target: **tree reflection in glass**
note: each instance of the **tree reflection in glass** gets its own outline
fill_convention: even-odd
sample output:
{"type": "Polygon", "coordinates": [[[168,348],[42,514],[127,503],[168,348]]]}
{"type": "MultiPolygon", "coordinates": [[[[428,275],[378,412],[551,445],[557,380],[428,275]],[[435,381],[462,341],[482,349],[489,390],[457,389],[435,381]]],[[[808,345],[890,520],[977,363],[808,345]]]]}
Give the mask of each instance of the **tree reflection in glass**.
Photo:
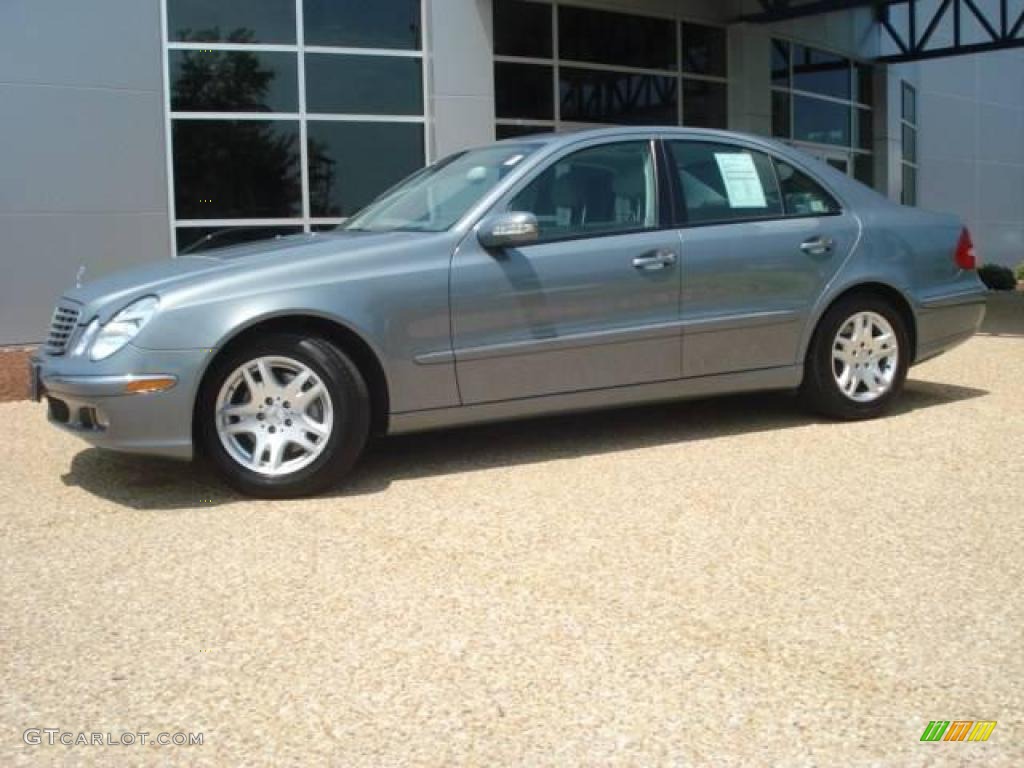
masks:
{"type": "MultiPolygon", "coordinates": [[[[176,216],[185,219],[218,218],[289,217],[301,214],[301,179],[298,120],[175,119],[173,129],[176,216]]],[[[172,108],[177,112],[269,112],[276,108],[288,111],[289,90],[295,100],[295,55],[285,54],[273,69],[265,59],[275,54],[239,51],[174,51],[174,78],[171,91],[172,108]],[[293,82],[274,88],[282,72],[290,70],[293,82]]],[[[241,43],[252,42],[252,31],[238,28],[227,36],[227,41],[241,43]]],[[[217,29],[197,32],[195,38],[220,37],[217,29]]]]}

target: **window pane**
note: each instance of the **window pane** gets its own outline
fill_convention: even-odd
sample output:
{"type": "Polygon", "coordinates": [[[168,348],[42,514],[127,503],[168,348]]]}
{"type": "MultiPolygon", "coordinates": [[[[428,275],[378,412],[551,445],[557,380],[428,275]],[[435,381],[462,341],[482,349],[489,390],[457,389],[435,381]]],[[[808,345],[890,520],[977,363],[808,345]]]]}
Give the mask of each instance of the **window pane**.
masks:
{"type": "Polygon", "coordinates": [[[296,54],[290,53],[203,51],[170,50],[169,55],[172,111],[187,111],[298,112],[298,107],[296,54]]]}
{"type": "Polygon", "coordinates": [[[835,199],[816,182],[787,163],[777,160],[776,169],[781,187],[786,215],[821,215],[838,212],[840,208],[835,199]]]}
{"type": "Polygon", "coordinates": [[[707,75],[727,76],[727,56],[726,33],[724,28],[684,23],[681,30],[682,54],[682,68],[684,72],[707,75]]]}
{"type": "Polygon", "coordinates": [[[793,88],[796,89],[843,99],[851,100],[851,73],[849,60],[833,54],[799,45],[793,45],[794,64],[793,69],[793,88]]]}
{"type": "Polygon", "coordinates": [[[493,9],[494,53],[498,55],[523,56],[539,58],[552,58],[552,6],[546,3],[528,2],[521,0],[495,0],[493,9]]]}
{"type": "Polygon", "coordinates": [[[916,169],[909,165],[903,164],[902,169],[902,190],[901,201],[903,205],[913,206],[917,204],[917,200],[916,191],[917,187],[916,182],[916,169]]]}
{"type": "Polygon", "coordinates": [[[676,45],[674,25],[671,20],[565,6],[559,6],[559,53],[561,59],[615,65],[675,70],[676,66],[676,45]]]}
{"type": "Polygon", "coordinates": [[[421,115],[423,111],[422,80],[422,67],[420,58],[368,55],[306,54],[307,110],[312,113],[331,113],[401,115],[421,115]]]}
{"type": "Polygon", "coordinates": [[[171,41],[228,41],[238,43],[294,44],[296,40],[295,0],[177,0],[167,0],[168,36],[171,41]]]}
{"type": "Polygon", "coordinates": [[[851,117],[850,106],[794,94],[794,138],[798,140],[849,147],[850,143],[851,117]]]}
{"type": "Polygon", "coordinates": [[[538,219],[542,239],[608,234],[657,227],[657,201],[654,165],[648,142],[623,142],[584,149],[558,161],[543,172],[514,198],[508,207],[508,211],[524,211],[533,213],[538,219]]]}
{"type": "Polygon", "coordinates": [[[916,125],[916,91],[908,84],[904,82],[902,86],[902,119],[916,125]]]}
{"type": "Polygon", "coordinates": [[[727,89],[726,84],[695,80],[683,79],[683,123],[688,126],[727,129],[727,89]]]}
{"type": "Polygon", "coordinates": [[[789,71],[790,63],[790,44],[784,41],[772,40],[771,61],[771,69],[772,85],[789,88],[790,86],[790,75],[789,71]]]}
{"type": "Polygon", "coordinates": [[[176,232],[178,254],[183,255],[198,253],[238,244],[273,239],[303,232],[302,226],[297,224],[293,226],[213,227],[177,227],[176,232]]]}
{"type": "Polygon", "coordinates": [[[854,156],[854,177],[862,183],[870,187],[874,187],[874,159],[872,155],[861,155],[859,154],[854,156]]]}
{"type": "Polygon", "coordinates": [[[677,78],[669,77],[565,68],[560,68],[561,118],[569,121],[632,124],[678,124],[678,113],[676,103],[677,78]]]}
{"type": "Polygon", "coordinates": [[[332,122],[311,120],[307,125],[311,214],[316,217],[331,217],[348,216],[358,211],[383,192],[424,164],[423,128],[420,124],[392,123],[332,122]]]}
{"type": "Polygon", "coordinates": [[[855,123],[854,124],[855,134],[853,146],[861,149],[870,150],[873,148],[873,112],[870,110],[854,108],[855,123]]]}
{"type": "Polygon", "coordinates": [[[855,98],[861,103],[873,106],[873,68],[869,65],[854,63],[854,68],[853,72],[855,81],[855,88],[854,90],[855,98]]]}
{"type": "Polygon", "coordinates": [[[917,163],[916,142],[916,130],[908,125],[902,124],[903,159],[908,162],[917,163]]]}
{"type": "Polygon", "coordinates": [[[421,49],[420,0],[304,0],[304,20],[305,44],[310,45],[396,49],[421,49]]]}
{"type": "Polygon", "coordinates": [[[685,203],[687,223],[706,223],[766,217],[781,216],[782,210],[778,189],[770,159],[766,156],[738,146],[688,141],[671,141],[669,147],[685,203]]]}
{"type": "Polygon", "coordinates": [[[535,134],[550,133],[554,130],[549,126],[518,125],[498,124],[496,127],[496,137],[498,140],[535,134]]]}
{"type": "Polygon", "coordinates": [[[298,122],[283,120],[175,120],[173,126],[173,142],[176,214],[181,219],[222,218],[281,218],[301,215],[301,184],[298,122]]]}
{"type": "Polygon", "coordinates": [[[500,118],[513,118],[554,119],[553,68],[549,66],[495,62],[495,100],[496,116],[500,118]]]}
{"type": "Polygon", "coordinates": [[[772,136],[788,139],[791,138],[790,103],[790,97],[789,93],[777,91],[772,91],[772,136]]]}

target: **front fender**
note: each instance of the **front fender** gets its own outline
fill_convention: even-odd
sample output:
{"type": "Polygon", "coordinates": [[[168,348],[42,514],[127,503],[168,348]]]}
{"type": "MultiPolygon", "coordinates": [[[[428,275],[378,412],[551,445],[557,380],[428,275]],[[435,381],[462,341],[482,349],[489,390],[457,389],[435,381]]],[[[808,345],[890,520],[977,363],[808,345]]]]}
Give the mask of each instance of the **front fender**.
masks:
{"type": "Polygon", "coordinates": [[[415,364],[415,357],[451,349],[448,303],[448,272],[451,253],[439,251],[432,257],[422,254],[414,266],[396,257],[379,259],[371,268],[350,269],[343,275],[332,276],[324,271],[301,269],[269,279],[265,271],[233,278],[230,282],[202,286],[183,294],[170,296],[158,314],[136,339],[137,346],[148,349],[205,349],[217,353],[241,334],[264,322],[288,317],[325,320],[357,336],[375,353],[387,380],[392,412],[458,406],[454,363],[426,366],[415,364]]]}

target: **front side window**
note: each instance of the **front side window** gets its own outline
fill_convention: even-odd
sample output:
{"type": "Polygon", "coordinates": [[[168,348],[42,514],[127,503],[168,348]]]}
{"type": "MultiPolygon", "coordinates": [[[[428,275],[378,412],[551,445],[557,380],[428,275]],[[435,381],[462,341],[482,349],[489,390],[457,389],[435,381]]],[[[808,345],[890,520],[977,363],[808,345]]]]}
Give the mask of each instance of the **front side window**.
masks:
{"type": "Polygon", "coordinates": [[[508,211],[533,213],[537,218],[540,228],[540,240],[546,240],[614,234],[657,227],[657,193],[655,168],[649,141],[636,141],[602,145],[581,150],[556,161],[518,193],[508,206],[508,211]]]}
{"type": "Polygon", "coordinates": [[[738,146],[705,142],[683,141],[668,141],[673,166],[685,206],[687,223],[711,223],[781,216],[783,211],[778,188],[770,159],[765,155],[738,146]]]}
{"type": "MultiPolygon", "coordinates": [[[[344,229],[356,231],[408,231],[439,232],[450,228],[480,199],[541,145],[534,144],[502,144],[496,146],[455,154],[414,174],[379,198],[345,224],[344,229]]],[[[363,155],[369,162],[377,162],[372,149],[367,147],[363,155]]]]}
{"type": "Polygon", "coordinates": [[[812,179],[789,164],[776,159],[776,167],[786,214],[790,216],[825,215],[838,213],[841,209],[834,198],[812,179]]]}

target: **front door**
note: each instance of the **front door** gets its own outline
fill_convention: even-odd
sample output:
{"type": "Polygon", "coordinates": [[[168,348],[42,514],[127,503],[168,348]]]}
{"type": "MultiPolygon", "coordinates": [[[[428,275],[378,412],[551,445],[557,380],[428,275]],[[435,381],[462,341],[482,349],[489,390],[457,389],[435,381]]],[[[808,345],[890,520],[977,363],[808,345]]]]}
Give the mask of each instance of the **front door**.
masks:
{"type": "Polygon", "coordinates": [[[454,254],[451,283],[452,328],[458,383],[464,405],[676,379],[682,375],[679,320],[679,239],[675,230],[659,228],[659,189],[652,141],[604,141],[564,154],[510,195],[496,210],[531,211],[541,224],[539,241],[523,247],[487,251],[472,234],[454,254]]]}
{"type": "Polygon", "coordinates": [[[856,241],[858,224],[821,185],[793,166],[740,144],[690,141],[669,141],[671,163],[684,199],[686,225],[681,230],[683,365],[685,377],[701,376],[795,365],[798,361],[801,337],[815,302],[856,241]]]}

